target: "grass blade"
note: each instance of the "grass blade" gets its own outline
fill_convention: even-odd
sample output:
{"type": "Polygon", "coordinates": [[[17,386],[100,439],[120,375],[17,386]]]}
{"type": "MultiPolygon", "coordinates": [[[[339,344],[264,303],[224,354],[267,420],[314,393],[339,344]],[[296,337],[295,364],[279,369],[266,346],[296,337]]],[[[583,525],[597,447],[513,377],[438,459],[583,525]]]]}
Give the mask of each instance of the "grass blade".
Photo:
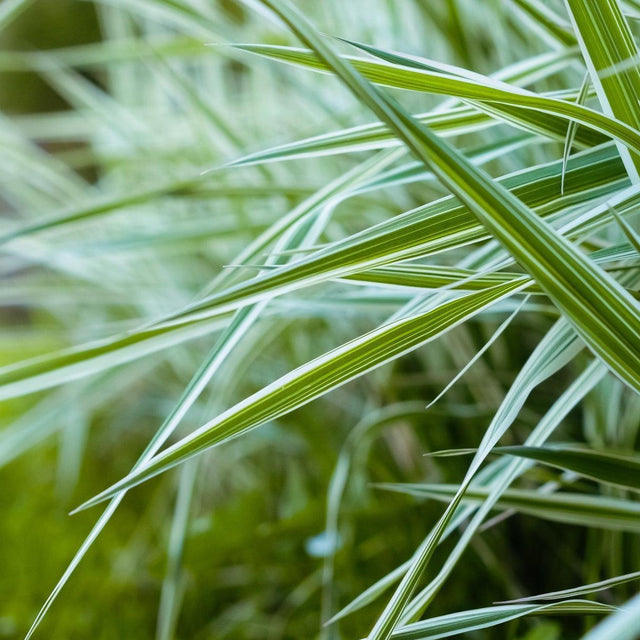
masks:
{"type": "Polygon", "coordinates": [[[609,606],[593,602],[577,600],[570,600],[552,605],[527,605],[495,606],[450,614],[415,623],[400,628],[390,636],[398,640],[434,640],[460,634],[488,628],[527,616],[538,615],[590,614],[605,615],[615,609],[609,606]]]}
{"type": "MultiPolygon", "coordinates": [[[[480,109],[489,109],[492,114],[499,115],[507,122],[555,139],[564,140],[566,132],[566,120],[574,120],[588,129],[615,139],[637,154],[640,150],[640,135],[631,127],[615,119],[578,104],[540,95],[518,88],[506,89],[489,86],[463,78],[409,67],[371,61],[359,57],[339,56],[340,60],[350,65],[365,78],[382,86],[449,96],[471,101],[480,109]]],[[[308,50],[274,45],[261,45],[243,44],[234,46],[239,49],[315,70],[327,72],[335,69],[308,50]]],[[[583,133],[582,128],[575,136],[582,139],[583,133]]]]}
{"type": "Polygon", "coordinates": [[[500,604],[515,603],[522,603],[531,601],[552,600],[577,597],[607,589],[635,580],[640,579],[640,571],[631,573],[611,578],[597,582],[568,589],[530,596],[507,602],[500,603],[500,604]]]}
{"type": "Polygon", "coordinates": [[[593,480],[618,486],[629,489],[640,490],[640,459],[611,452],[590,450],[558,445],[550,445],[546,447],[497,447],[494,452],[522,457],[563,469],[572,471],[593,480]]]}
{"type": "Polygon", "coordinates": [[[130,475],[82,505],[80,509],[87,508],[105,500],[122,490],[134,486],[219,443],[246,432],[269,420],[276,418],[379,366],[432,340],[501,299],[515,293],[523,286],[523,282],[502,285],[455,299],[426,312],[384,325],[322,356],[291,372],[222,414],[187,437],[173,445],[140,470],[130,475]]]}
{"type": "MultiPolygon", "coordinates": [[[[495,506],[500,509],[511,509],[517,512],[552,521],[588,527],[592,527],[636,533],[640,532],[640,503],[627,500],[584,494],[559,492],[551,494],[546,494],[531,490],[511,489],[502,493],[495,506]]],[[[382,488],[398,492],[409,493],[416,496],[435,499],[447,503],[458,493],[458,485],[430,484],[416,485],[378,485],[382,488]]],[[[468,488],[462,499],[475,504],[480,503],[489,496],[489,488],[468,488]]]]}
{"type": "MultiPolygon", "coordinates": [[[[640,72],[636,65],[630,66],[625,65],[629,60],[638,60],[639,52],[628,24],[617,0],[565,0],[588,70],[604,111],[621,122],[628,124],[636,129],[640,128],[640,116],[638,109],[640,98],[640,72]]],[[[621,145],[620,152],[631,179],[636,182],[640,179],[638,172],[640,162],[637,156],[630,154],[627,148],[621,145]]]]}

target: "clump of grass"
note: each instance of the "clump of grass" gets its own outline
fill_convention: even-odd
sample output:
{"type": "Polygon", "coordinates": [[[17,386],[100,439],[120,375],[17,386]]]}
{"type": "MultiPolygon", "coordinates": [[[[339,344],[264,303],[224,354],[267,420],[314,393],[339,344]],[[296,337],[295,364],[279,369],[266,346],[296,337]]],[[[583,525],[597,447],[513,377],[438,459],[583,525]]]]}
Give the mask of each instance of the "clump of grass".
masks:
{"type": "MultiPolygon", "coordinates": [[[[640,77],[634,28],[640,5],[616,0],[465,2],[338,2],[113,0],[95,4],[100,40],[53,50],[1,50],[0,71],[43,79],[69,106],[61,111],[7,115],[0,122],[7,179],[0,184],[5,210],[0,236],[4,282],[0,390],[5,425],[0,434],[6,545],[6,581],[22,585],[7,598],[0,633],[175,638],[437,638],[466,633],[485,638],[635,638],[640,631],[636,565],[639,527],[640,325],[637,215],[640,77]]],[[[16,1],[0,8],[0,28],[8,33],[38,17],[38,3],[16,1]]]]}

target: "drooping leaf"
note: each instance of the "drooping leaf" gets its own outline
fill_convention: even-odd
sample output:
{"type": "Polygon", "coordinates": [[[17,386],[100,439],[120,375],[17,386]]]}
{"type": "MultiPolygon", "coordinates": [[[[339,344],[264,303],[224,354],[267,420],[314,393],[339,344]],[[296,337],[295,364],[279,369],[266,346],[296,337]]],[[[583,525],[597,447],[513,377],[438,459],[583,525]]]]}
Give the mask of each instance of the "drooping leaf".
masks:
{"type": "MultiPolygon", "coordinates": [[[[627,65],[628,60],[638,60],[639,51],[618,0],[565,0],[589,73],[604,111],[617,119],[637,129],[640,127],[640,115],[638,111],[638,103],[640,99],[640,72],[637,65],[627,65]]],[[[640,178],[638,171],[640,161],[638,157],[629,153],[627,148],[621,145],[620,152],[632,180],[637,182],[640,178]]]]}
{"type": "MultiPolygon", "coordinates": [[[[636,533],[640,531],[640,502],[594,495],[563,492],[546,494],[538,491],[518,489],[510,489],[504,492],[496,504],[497,508],[514,510],[521,513],[561,523],[583,526],[625,531],[636,533]]],[[[381,488],[439,500],[448,503],[456,494],[459,488],[455,485],[435,484],[380,485],[381,488]]],[[[488,497],[488,489],[470,488],[464,494],[463,501],[478,503],[488,497]]]]}
{"type": "MultiPolygon", "coordinates": [[[[591,130],[616,139],[637,153],[640,148],[640,141],[637,134],[631,127],[584,106],[532,93],[520,88],[506,89],[471,81],[465,78],[409,67],[367,60],[363,58],[344,56],[339,58],[348,63],[370,81],[388,87],[446,95],[471,101],[492,114],[500,115],[507,121],[535,132],[561,140],[565,137],[566,125],[561,122],[566,119],[573,119],[591,130]]],[[[328,71],[332,68],[321,61],[309,50],[273,45],[244,45],[233,45],[239,49],[322,71],[328,71]]],[[[576,135],[577,139],[583,136],[580,129],[576,135]]]]}
{"type": "Polygon", "coordinates": [[[565,598],[573,598],[611,588],[632,581],[640,579],[640,571],[638,571],[614,577],[605,580],[576,587],[557,591],[529,596],[510,601],[506,601],[500,604],[513,603],[519,603],[535,601],[554,600],[565,598]]]}
{"type": "Polygon", "coordinates": [[[215,445],[246,432],[269,420],[276,418],[379,366],[432,340],[501,299],[518,291],[525,284],[521,281],[501,285],[452,300],[428,311],[384,325],[313,360],[272,383],[195,431],[154,458],[151,462],[79,507],[86,508],[103,501],[123,490],[136,485],[215,445]]]}
{"type": "Polygon", "coordinates": [[[640,491],[640,458],[632,456],[624,455],[613,452],[591,450],[569,446],[553,445],[548,445],[544,447],[497,447],[494,452],[519,456],[575,472],[579,474],[594,480],[640,491]]]}
{"type": "Polygon", "coordinates": [[[469,633],[476,630],[488,628],[527,616],[540,615],[587,614],[605,615],[616,609],[609,606],[594,602],[575,600],[568,600],[564,602],[545,605],[500,605],[440,616],[401,627],[393,633],[391,637],[398,640],[420,640],[445,638],[464,633],[469,633]]]}

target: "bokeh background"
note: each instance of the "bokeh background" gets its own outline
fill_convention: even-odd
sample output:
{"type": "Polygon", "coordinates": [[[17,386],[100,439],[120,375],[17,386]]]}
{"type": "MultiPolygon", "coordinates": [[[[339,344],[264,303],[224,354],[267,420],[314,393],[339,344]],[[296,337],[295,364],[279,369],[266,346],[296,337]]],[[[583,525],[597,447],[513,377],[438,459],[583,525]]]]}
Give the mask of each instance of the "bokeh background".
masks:
{"type": "MultiPolygon", "coordinates": [[[[542,303],[535,313],[521,313],[469,373],[428,413],[423,409],[491,336],[504,318],[505,307],[458,328],[439,341],[202,457],[131,491],[45,617],[35,637],[59,639],[151,638],[155,636],[163,581],[172,574],[175,591],[171,633],[177,638],[274,639],[332,637],[320,627],[324,609],[338,609],[408,558],[441,513],[443,506],[375,489],[378,482],[460,482],[467,458],[429,459],[424,452],[476,445],[521,365],[556,318],[542,303]],[[340,460],[350,462],[340,508],[339,538],[326,535],[327,497],[340,460]],[[180,487],[192,496],[186,513],[184,544],[171,548],[171,534],[180,487]],[[329,594],[323,580],[331,556],[335,577],[329,594]]],[[[230,42],[297,44],[284,29],[231,0],[194,2],[32,0],[0,30],[0,204],[6,228],[94,202],[169,185],[252,151],[373,120],[334,79],[266,61],[225,47],[230,42]],[[171,12],[173,4],[199,11],[206,19],[171,12]]],[[[350,169],[362,153],[214,173],[204,188],[121,205],[107,215],[9,244],[0,256],[0,365],[118,333],[187,303],[229,264],[250,239],[324,184],[350,169]]],[[[55,388],[0,403],[0,638],[21,638],[98,516],[96,508],[69,517],[70,510],[127,473],[180,395],[216,336],[206,335],[55,388]]],[[[311,0],[297,3],[323,32],[417,54],[487,74],[549,47],[509,2],[465,0],[311,0]]],[[[430,610],[434,615],[575,584],[628,565],[613,534],[518,516],[493,526],[476,538],[430,610]]],[[[352,288],[324,288],[301,301],[294,297],[261,322],[183,421],[178,434],[187,433],[226,407],[311,358],[376,325],[393,310],[395,301],[352,299],[352,288]]],[[[320,242],[331,241],[446,193],[436,182],[419,182],[362,196],[338,207],[320,242]]],[[[560,436],[577,440],[607,432],[609,397],[623,392],[612,382],[603,384],[562,424],[560,436]]],[[[583,620],[524,620],[468,637],[529,640],[579,637],[583,620]]],[[[521,442],[583,362],[577,362],[542,384],[533,395],[504,442],[521,442]]],[[[533,144],[487,164],[494,176],[562,155],[561,143],[533,144]]],[[[339,637],[356,638],[366,635],[381,606],[377,601],[343,620],[339,637]]],[[[574,86],[580,74],[570,68],[536,84],[537,91],[574,86]]],[[[510,130],[501,127],[453,140],[461,148],[498,140],[510,130]]],[[[402,93],[403,105],[425,112],[441,100],[430,95],[402,93]]],[[[437,552],[445,558],[452,540],[437,552]]]]}

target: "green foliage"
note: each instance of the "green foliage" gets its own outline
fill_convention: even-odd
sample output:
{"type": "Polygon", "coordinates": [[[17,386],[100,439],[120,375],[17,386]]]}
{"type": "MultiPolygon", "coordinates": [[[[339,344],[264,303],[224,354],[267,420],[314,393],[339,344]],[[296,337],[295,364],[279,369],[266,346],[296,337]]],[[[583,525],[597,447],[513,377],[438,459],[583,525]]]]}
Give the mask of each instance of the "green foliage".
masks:
{"type": "Polygon", "coordinates": [[[639,84],[636,0],[353,1],[267,0],[110,0],[82,3],[82,26],[74,39],[70,8],[43,1],[7,0],[0,5],[0,74],[29,96],[2,90],[0,264],[4,286],[0,292],[0,541],[0,638],[320,638],[505,638],[633,638],[640,627],[638,598],[640,426],[639,84]],[[37,34],[49,14],[66,26],[62,45],[37,34]]]}

